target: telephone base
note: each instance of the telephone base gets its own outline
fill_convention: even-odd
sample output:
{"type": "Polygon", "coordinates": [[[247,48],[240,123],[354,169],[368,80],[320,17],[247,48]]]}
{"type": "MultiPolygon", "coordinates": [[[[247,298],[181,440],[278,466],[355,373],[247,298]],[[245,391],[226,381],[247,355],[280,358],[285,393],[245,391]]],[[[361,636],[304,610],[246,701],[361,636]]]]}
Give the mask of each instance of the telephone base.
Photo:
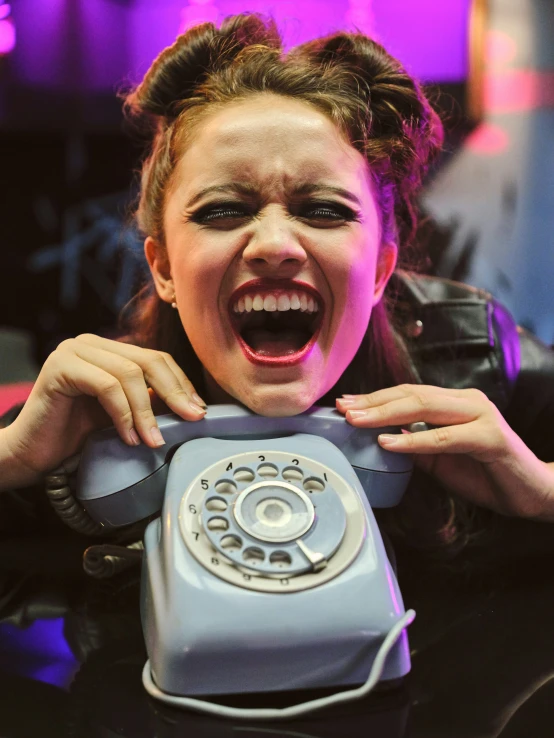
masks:
{"type": "MultiPolygon", "coordinates": [[[[171,462],[162,517],[150,523],[145,534],[145,564],[143,570],[142,616],[153,685],[165,695],[210,696],[354,686],[365,682],[385,638],[406,615],[394,573],[388,560],[375,518],[352,466],[333,444],[319,436],[299,435],[265,441],[192,440],[179,449],[171,462]],[[344,484],[339,496],[345,505],[346,531],[339,552],[332,555],[326,568],[285,579],[244,574],[245,570],[212,549],[206,536],[196,534],[201,495],[210,496],[212,489],[231,485],[233,470],[257,469],[252,460],[260,457],[280,475],[282,470],[305,469],[305,480],[313,480],[313,469],[319,464],[319,478],[328,477],[331,497],[344,484]],[[343,555],[343,563],[333,574],[333,569],[343,555]],[[207,460],[221,459],[210,467],[207,460]],[[230,458],[241,460],[231,467],[230,458]]],[[[406,632],[402,631],[388,652],[379,679],[386,681],[402,678],[411,669],[406,632]]],[[[309,499],[315,501],[321,531],[324,524],[325,492],[314,492],[309,499]]],[[[315,528],[302,539],[318,551],[323,547],[311,543],[317,532],[315,528]]],[[[213,512],[229,526],[232,512],[213,512]]],[[[228,490],[212,498],[221,501],[228,490]]],[[[258,544],[270,551],[273,544],[258,544]]],[[[340,520],[333,514],[336,528],[340,520]]]]}

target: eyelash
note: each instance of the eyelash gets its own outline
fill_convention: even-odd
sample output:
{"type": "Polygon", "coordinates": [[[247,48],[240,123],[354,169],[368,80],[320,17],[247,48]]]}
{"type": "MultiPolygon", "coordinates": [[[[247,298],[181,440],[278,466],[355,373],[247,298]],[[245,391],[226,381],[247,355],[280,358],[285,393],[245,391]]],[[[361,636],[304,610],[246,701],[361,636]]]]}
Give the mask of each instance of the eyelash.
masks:
{"type": "MultiPolygon", "coordinates": [[[[200,225],[210,225],[228,219],[243,221],[256,215],[256,211],[244,204],[233,202],[212,203],[200,208],[190,216],[189,220],[200,225]]],[[[335,222],[351,222],[360,220],[360,214],[343,204],[327,202],[311,202],[300,206],[294,216],[306,220],[325,220],[330,223],[335,222]]]]}

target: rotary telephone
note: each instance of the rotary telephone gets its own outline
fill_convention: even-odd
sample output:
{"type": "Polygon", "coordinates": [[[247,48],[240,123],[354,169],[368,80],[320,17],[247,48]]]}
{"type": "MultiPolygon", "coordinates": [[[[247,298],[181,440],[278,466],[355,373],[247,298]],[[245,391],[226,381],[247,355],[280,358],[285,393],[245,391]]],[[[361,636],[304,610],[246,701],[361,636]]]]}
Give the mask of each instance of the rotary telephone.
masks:
{"type": "Polygon", "coordinates": [[[77,497],[90,516],[108,528],[130,524],[161,511],[145,530],[141,604],[142,623],[149,659],[143,671],[143,684],[151,695],[171,704],[227,717],[281,719],[304,714],[327,705],[366,695],[380,680],[395,680],[409,672],[410,662],[405,628],[416,614],[404,609],[396,577],[387,557],[371,507],[389,507],[399,503],[411,474],[411,459],[382,450],[376,439],[381,430],[353,428],[335,409],[319,408],[288,418],[264,418],[236,405],[210,406],[203,420],[190,423],[170,414],[157,419],[167,445],[159,449],[126,446],[113,428],[93,433],[84,447],[78,474],[77,497]],[[361,686],[287,708],[246,710],[215,704],[199,698],[209,696],[336,687],[361,686]]]}

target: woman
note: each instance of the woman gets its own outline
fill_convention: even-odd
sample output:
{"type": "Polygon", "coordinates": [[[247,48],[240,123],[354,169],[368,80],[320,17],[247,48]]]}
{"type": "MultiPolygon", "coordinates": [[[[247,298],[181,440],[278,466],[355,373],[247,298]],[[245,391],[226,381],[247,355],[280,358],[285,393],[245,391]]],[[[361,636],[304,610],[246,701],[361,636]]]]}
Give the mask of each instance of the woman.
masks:
{"type": "MultiPolygon", "coordinates": [[[[384,49],[362,35],[342,33],[308,43],[283,56],[276,28],[251,14],[228,19],[218,30],[208,23],[190,30],[157,58],[140,86],[127,98],[129,112],[152,126],[152,147],[144,164],[138,216],[155,290],[138,296],[133,344],[86,335],[62,343],[46,362],[26,405],[12,424],[0,431],[0,483],[5,490],[33,484],[79,449],[90,430],[113,422],[126,444],[163,445],[152,407],[154,394],[173,412],[194,423],[205,415],[205,402],[237,402],[267,416],[294,415],[317,403],[333,402],[353,426],[376,427],[426,421],[432,428],[417,434],[380,435],[380,444],[394,452],[415,454],[416,463],[449,492],[494,511],[546,521],[554,519],[554,447],[549,457],[539,459],[482,391],[420,384],[416,356],[389,319],[383,295],[413,237],[416,223],[415,200],[423,175],[442,142],[441,125],[419,86],[384,49]]],[[[552,367],[546,349],[531,343],[544,366],[552,367]]]]}

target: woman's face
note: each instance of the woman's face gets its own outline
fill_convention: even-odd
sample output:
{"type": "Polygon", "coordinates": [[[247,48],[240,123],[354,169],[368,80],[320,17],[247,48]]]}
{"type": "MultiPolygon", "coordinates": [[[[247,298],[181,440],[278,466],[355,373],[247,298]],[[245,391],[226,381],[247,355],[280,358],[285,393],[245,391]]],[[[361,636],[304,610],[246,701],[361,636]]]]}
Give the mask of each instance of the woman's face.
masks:
{"type": "Polygon", "coordinates": [[[366,330],[373,306],[380,298],[395,263],[396,250],[393,244],[380,244],[380,220],[365,159],[344,138],[329,118],[305,103],[267,93],[222,108],[200,124],[177,167],[167,200],[164,220],[167,255],[149,238],[145,248],[161,298],[171,302],[174,296],[185,331],[206,373],[210,402],[233,398],[258,413],[269,416],[294,415],[310,407],[335,384],[354,356],[366,330]]]}

